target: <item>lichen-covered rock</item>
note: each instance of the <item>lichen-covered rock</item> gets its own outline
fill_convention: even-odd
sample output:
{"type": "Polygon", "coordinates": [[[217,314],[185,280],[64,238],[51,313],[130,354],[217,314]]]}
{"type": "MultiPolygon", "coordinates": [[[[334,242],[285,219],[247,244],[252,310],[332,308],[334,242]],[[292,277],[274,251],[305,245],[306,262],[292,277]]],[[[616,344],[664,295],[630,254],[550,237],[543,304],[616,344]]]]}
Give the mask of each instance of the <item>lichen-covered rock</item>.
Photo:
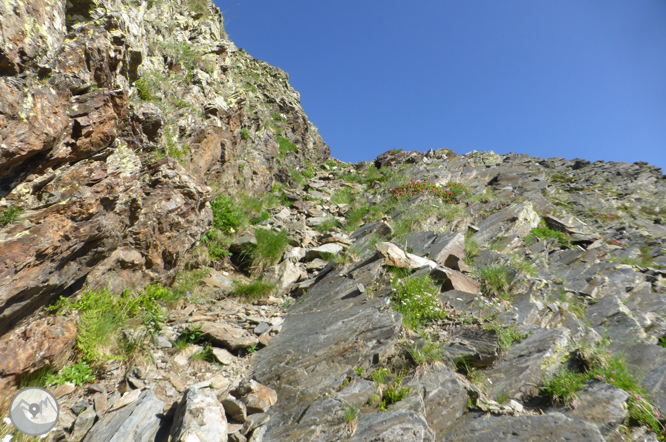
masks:
{"type": "Polygon", "coordinates": [[[50,3],[41,0],[6,1],[0,7],[3,24],[0,34],[0,180],[0,212],[13,205],[24,210],[17,223],[0,227],[0,334],[4,334],[19,320],[60,295],[70,296],[83,288],[95,290],[108,287],[113,295],[155,281],[169,284],[188,259],[197,243],[210,226],[210,190],[202,181],[215,182],[230,192],[241,187],[253,193],[269,190],[277,169],[316,165],[327,159],[330,151],[301,108],[299,95],[288,83],[287,74],[251,57],[227,40],[220,11],[210,3],[151,2],[146,4],[114,0],[89,0],[50,3]]]}

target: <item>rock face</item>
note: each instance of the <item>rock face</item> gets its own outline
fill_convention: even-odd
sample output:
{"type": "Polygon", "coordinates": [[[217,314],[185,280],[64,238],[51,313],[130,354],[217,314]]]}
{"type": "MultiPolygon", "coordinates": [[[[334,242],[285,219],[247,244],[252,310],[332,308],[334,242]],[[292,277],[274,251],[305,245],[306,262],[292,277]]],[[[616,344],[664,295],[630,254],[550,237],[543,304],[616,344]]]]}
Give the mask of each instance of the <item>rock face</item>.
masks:
{"type": "Polygon", "coordinates": [[[249,56],[226,39],[219,10],[207,2],[141,4],[124,1],[98,0],[50,3],[38,0],[4,2],[0,7],[3,24],[0,34],[0,194],[0,212],[16,207],[22,211],[15,223],[0,226],[0,335],[6,333],[17,321],[59,296],[70,296],[83,288],[96,289],[108,287],[112,295],[156,281],[169,284],[191,255],[192,249],[209,227],[212,217],[207,205],[212,195],[204,181],[230,189],[242,187],[260,193],[270,188],[276,176],[283,176],[286,168],[300,169],[305,163],[318,164],[328,158],[329,150],[302,110],[298,93],[289,86],[287,74],[249,56]]]}
{"type": "MultiPolygon", "coordinates": [[[[301,440],[307,435],[321,441],[334,440],[340,434],[344,421],[335,415],[344,412],[340,400],[326,398],[326,393],[336,389],[349,371],[355,367],[371,364],[373,360],[380,360],[392,352],[398,337],[401,317],[390,309],[386,298],[369,299],[366,295],[360,292],[355,281],[334,271],[327,275],[301,298],[299,303],[290,309],[288,318],[283,324],[281,332],[267,348],[256,354],[252,361],[251,376],[276,390],[279,400],[270,411],[271,418],[264,436],[264,442],[301,440]]],[[[411,426],[415,424],[423,435],[430,434],[416,416],[405,417],[411,426]]],[[[364,424],[359,422],[360,429],[364,424]]]]}
{"type": "Polygon", "coordinates": [[[77,0],[56,2],[6,0],[0,3],[0,378],[0,404],[21,385],[47,382],[61,405],[61,421],[45,442],[79,439],[84,441],[383,442],[619,440],[625,430],[631,440],[657,440],[652,422],[666,412],[666,232],[666,176],[646,163],[622,164],[473,152],[460,156],[449,151],[387,152],[373,162],[348,165],[328,158],[330,151],[305,115],[286,73],[255,59],[226,39],[220,11],[206,0],[173,1],[77,0]],[[110,297],[155,281],[168,285],[184,267],[200,270],[212,255],[208,233],[214,218],[210,202],[220,194],[254,196],[269,192],[274,204],[240,199],[232,209],[247,212],[247,230],[226,228],[214,270],[193,285],[174,305],[158,299],[154,311],[145,306],[104,341],[112,359],[95,365],[95,382],[83,382],[82,353],[97,315],[84,328],[84,313],[60,310],[57,316],[39,308],[59,297],[106,289],[110,297]],[[565,404],[548,397],[549,383],[567,368],[585,380],[565,404]],[[264,246],[255,228],[284,233],[269,263],[248,267],[245,254],[264,246]],[[261,204],[261,214],[242,205],[261,204]]]}

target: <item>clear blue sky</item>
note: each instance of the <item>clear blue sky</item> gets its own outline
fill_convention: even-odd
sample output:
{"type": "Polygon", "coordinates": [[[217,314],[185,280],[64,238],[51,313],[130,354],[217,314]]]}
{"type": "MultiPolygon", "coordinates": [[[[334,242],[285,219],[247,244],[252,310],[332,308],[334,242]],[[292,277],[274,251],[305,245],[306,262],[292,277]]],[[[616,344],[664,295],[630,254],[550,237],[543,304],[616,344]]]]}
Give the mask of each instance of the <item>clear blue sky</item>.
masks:
{"type": "Polygon", "coordinates": [[[346,161],[371,160],[388,149],[421,150],[448,148],[463,155],[471,150],[525,153],[535,156],[630,162],[647,161],[666,170],[666,0],[587,0],[527,1],[419,0],[404,1],[322,0],[215,0],[225,16],[225,28],[233,42],[255,57],[289,72],[291,85],[300,92],[303,108],[331,148],[333,157],[346,161]]]}

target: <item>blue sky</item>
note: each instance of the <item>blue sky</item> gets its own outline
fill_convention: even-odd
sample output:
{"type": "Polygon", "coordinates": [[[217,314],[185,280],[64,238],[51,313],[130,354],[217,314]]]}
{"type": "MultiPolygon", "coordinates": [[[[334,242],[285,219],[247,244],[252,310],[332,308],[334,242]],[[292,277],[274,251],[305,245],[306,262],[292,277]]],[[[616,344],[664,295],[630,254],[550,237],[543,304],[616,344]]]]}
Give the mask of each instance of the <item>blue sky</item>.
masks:
{"type": "Polygon", "coordinates": [[[303,108],[331,148],[332,156],[345,161],[371,160],[389,149],[420,150],[448,148],[463,155],[471,150],[526,153],[532,156],[629,162],[646,161],[666,170],[666,0],[453,1],[429,0],[395,1],[215,0],[225,17],[225,27],[233,43],[256,57],[288,72],[292,86],[300,92],[303,108]]]}

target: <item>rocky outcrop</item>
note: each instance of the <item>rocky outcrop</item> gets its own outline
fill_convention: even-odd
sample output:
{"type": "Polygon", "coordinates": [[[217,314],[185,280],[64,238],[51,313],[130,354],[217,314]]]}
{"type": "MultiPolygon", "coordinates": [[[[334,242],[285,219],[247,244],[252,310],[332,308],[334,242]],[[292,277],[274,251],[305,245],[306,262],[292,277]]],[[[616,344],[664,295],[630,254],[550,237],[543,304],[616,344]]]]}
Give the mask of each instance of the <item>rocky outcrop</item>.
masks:
{"type": "Polygon", "coordinates": [[[301,108],[298,93],[289,86],[287,74],[253,58],[226,39],[219,10],[205,1],[136,3],[106,0],[49,3],[38,0],[4,2],[0,7],[3,24],[0,34],[0,96],[0,212],[18,209],[21,214],[13,224],[0,226],[0,335],[8,331],[17,321],[59,296],[69,296],[83,289],[108,288],[112,294],[142,287],[153,280],[168,284],[187,261],[194,246],[210,226],[211,216],[207,204],[213,195],[205,182],[232,191],[239,188],[260,193],[270,188],[278,169],[312,167],[328,158],[329,150],[301,108]]]}

